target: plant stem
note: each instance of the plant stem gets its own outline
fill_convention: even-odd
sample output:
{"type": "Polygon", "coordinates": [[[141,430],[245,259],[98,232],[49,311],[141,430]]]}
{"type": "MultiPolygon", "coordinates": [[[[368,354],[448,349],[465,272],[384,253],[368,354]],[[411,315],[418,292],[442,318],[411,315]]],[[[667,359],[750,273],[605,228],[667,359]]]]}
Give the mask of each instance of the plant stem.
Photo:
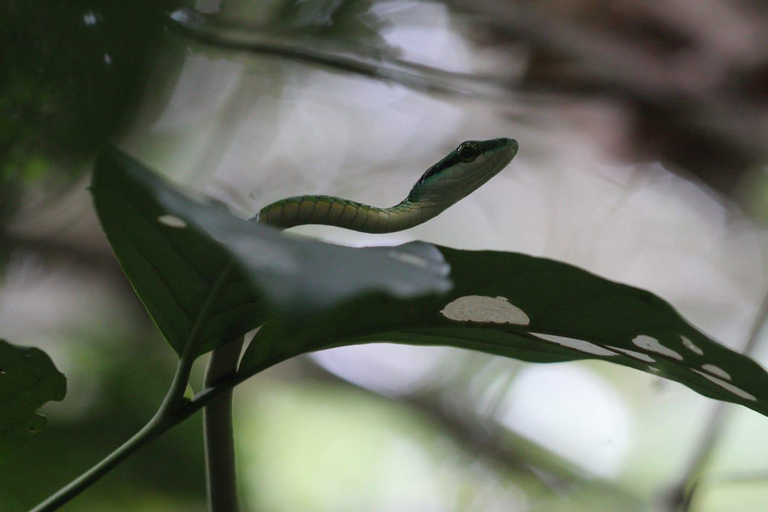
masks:
{"type": "Polygon", "coordinates": [[[157,437],[166,430],[166,424],[156,415],[147,425],[121,446],[97,464],[31,510],[30,512],[48,512],[56,510],[71,500],[104,476],[136,451],[157,437]]]}
{"type": "Polygon", "coordinates": [[[53,495],[35,507],[29,512],[53,512],[68,502],[99,480],[131,455],[162,434],[185,420],[217,398],[230,392],[232,388],[256,374],[281,361],[277,360],[268,362],[257,368],[252,368],[247,372],[231,375],[212,388],[207,388],[198,393],[190,402],[183,398],[194,358],[182,356],[177,367],[177,372],[170,390],[158,412],[140,431],[96,465],[53,495]]]}
{"type": "MultiPolygon", "coordinates": [[[[193,325],[186,343],[180,356],[172,383],[162,403],[154,417],[136,434],[100,462],[31,510],[30,512],[48,512],[56,510],[71,500],[104,476],[129,456],[179,422],[177,414],[188,401],[184,396],[194,361],[198,355],[203,331],[215,302],[231,274],[234,264],[231,260],[223,269],[209,292],[193,325]]],[[[190,417],[190,412],[182,418],[190,417]]]]}
{"type": "MultiPolygon", "coordinates": [[[[211,401],[204,409],[204,426],[207,484],[209,512],[237,512],[239,508],[237,495],[235,454],[233,424],[233,392],[231,388],[211,401]]],[[[214,350],[207,366],[204,382],[206,388],[212,388],[225,379],[235,374],[244,340],[245,339],[241,337],[214,350]]]]}
{"type": "Polygon", "coordinates": [[[35,507],[29,512],[48,512],[53,511],[64,505],[111,471],[115,467],[139,449],[157,437],[169,428],[174,425],[173,418],[175,412],[184,402],[183,396],[189,377],[194,359],[189,353],[184,353],[178,363],[176,372],[168,392],[162,404],[153,418],[136,434],[100,462],[35,507]]]}
{"type": "Polygon", "coordinates": [[[234,23],[223,23],[200,16],[188,9],[179,9],[168,21],[169,29],[188,39],[219,48],[244,52],[277,56],[300,62],[305,62],[389,82],[393,82],[412,89],[436,93],[477,98],[486,98],[494,101],[505,97],[507,93],[504,80],[448,71],[397,59],[370,59],[336,54],[321,47],[312,47],[289,44],[271,37],[259,37],[259,31],[234,23]],[[247,38],[242,37],[244,31],[250,31],[247,38]],[[430,79],[425,81],[424,75],[430,79]]]}

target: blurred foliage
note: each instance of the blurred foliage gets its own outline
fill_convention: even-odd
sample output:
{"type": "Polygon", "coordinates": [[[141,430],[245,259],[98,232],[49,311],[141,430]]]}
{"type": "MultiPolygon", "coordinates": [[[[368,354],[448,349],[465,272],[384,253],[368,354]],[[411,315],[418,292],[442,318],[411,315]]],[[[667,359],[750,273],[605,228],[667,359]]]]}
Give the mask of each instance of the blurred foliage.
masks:
{"type": "Polygon", "coordinates": [[[768,165],[761,168],[752,169],[750,173],[746,174],[740,185],[739,195],[746,208],[753,217],[764,224],[768,224],[768,165]]]}
{"type": "Polygon", "coordinates": [[[369,0],[321,0],[309,2],[301,0],[288,0],[281,3],[272,15],[270,20],[264,27],[282,36],[293,36],[303,39],[320,39],[338,46],[342,50],[354,49],[358,52],[371,55],[392,57],[398,55],[398,50],[387,43],[380,33],[391,25],[371,9],[376,2],[369,0]]]}
{"type": "Polygon", "coordinates": [[[0,66],[0,223],[11,212],[25,185],[50,180],[54,183],[65,183],[88,169],[86,163],[98,146],[115,131],[128,106],[141,95],[145,67],[159,39],[165,13],[177,5],[179,0],[140,0],[129,2],[118,0],[7,0],[0,7],[0,19],[4,20],[0,38],[3,56],[0,66]]]}
{"type": "Polygon", "coordinates": [[[52,400],[61,401],[66,393],[66,379],[56,368],[48,355],[40,349],[15,346],[0,338],[0,459],[17,448],[39,432],[46,423],[46,418],[35,412],[47,402],[52,400]]]}
{"type": "Polygon", "coordinates": [[[598,0],[533,2],[520,0],[482,0],[467,2],[450,0],[453,7],[484,19],[491,34],[482,43],[504,49],[521,41],[530,52],[526,70],[517,90],[546,94],[550,100],[571,101],[586,111],[599,104],[620,120],[612,133],[594,133],[608,149],[629,160],[653,158],[694,174],[721,193],[732,194],[741,177],[757,165],[764,165],[768,158],[768,89],[765,85],[768,74],[768,48],[764,40],[768,11],[763,2],[724,0],[703,7],[694,3],[598,0]]]}
{"type": "Polygon", "coordinates": [[[525,510],[526,504],[535,503],[542,510],[574,511],[605,510],[640,511],[640,501],[614,487],[604,486],[600,479],[585,479],[564,484],[526,472],[514,463],[500,465],[481,459],[448,434],[445,423],[430,417],[419,407],[410,407],[396,400],[388,400],[343,384],[312,380],[289,383],[260,381],[259,391],[240,417],[242,478],[247,481],[245,498],[250,504],[249,510],[327,512],[355,512],[361,510],[425,510],[492,511],[525,510]]]}
{"type": "MultiPolygon", "coordinates": [[[[79,337],[82,348],[72,356],[79,371],[88,373],[88,390],[78,386],[65,402],[47,409],[50,420],[49,425],[31,442],[0,460],[0,510],[7,512],[21,512],[30,508],[50,493],[87,469],[139,430],[154,413],[168,386],[173,370],[173,357],[148,324],[144,329],[136,329],[137,339],[116,338],[105,332],[87,334],[79,337]]],[[[123,464],[110,476],[63,510],[159,511],[176,509],[182,503],[202,505],[205,499],[204,462],[200,442],[202,431],[200,422],[192,420],[184,423],[123,464]]],[[[75,376],[76,381],[82,381],[82,376],[75,376]]]]}

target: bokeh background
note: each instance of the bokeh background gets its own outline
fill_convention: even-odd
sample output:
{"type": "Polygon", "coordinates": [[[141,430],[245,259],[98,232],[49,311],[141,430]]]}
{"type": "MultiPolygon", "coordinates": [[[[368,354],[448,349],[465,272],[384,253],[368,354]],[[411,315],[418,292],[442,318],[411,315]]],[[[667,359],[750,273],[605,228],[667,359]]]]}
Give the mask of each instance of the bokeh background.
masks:
{"type": "MultiPolygon", "coordinates": [[[[170,178],[248,217],[273,200],[304,193],[338,195],[381,206],[397,204],[424,170],[463,140],[507,136],[519,140],[521,151],[510,167],[484,187],[428,224],[403,233],[375,237],[323,226],[296,228],[303,235],[351,245],[390,244],[419,239],[461,248],[517,251],[566,261],[606,277],[650,290],[670,301],[690,321],[723,343],[768,364],[768,332],[761,333],[768,280],[768,9],[760,0],[582,1],[475,0],[459,1],[274,0],[122,1],[115,0],[9,2],[1,8],[0,113],[0,338],[45,349],[69,380],[67,399],[44,407],[50,423],[32,442],[0,460],[0,511],[25,511],[96,462],[140,428],[153,414],[170,382],[176,357],[157,333],[119,270],[95,218],[86,188],[93,155],[108,140],[170,178]]],[[[752,512],[768,508],[768,420],[742,407],[722,407],[673,382],[602,362],[535,365],[457,350],[380,344],[331,350],[285,362],[240,386],[235,393],[239,480],[245,510],[267,512],[672,511],[678,488],[700,470],[705,476],[690,510],[752,512]]],[[[62,510],[71,511],[204,511],[205,497],[200,419],[197,415],[152,444],[62,510]]]]}

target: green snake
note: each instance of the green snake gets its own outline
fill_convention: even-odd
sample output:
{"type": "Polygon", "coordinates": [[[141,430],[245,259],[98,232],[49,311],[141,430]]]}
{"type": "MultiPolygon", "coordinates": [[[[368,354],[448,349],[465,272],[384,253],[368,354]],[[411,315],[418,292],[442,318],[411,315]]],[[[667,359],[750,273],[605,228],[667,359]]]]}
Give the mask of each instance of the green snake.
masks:
{"type": "Polygon", "coordinates": [[[253,220],[259,222],[286,229],[294,226],[312,224],[323,224],[368,233],[388,233],[408,229],[433,218],[480,187],[509,164],[518,151],[518,142],[507,137],[482,141],[466,141],[426,171],[412,188],[406,199],[391,208],[380,208],[338,197],[319,195],[307,195],[292,197],[275,202],[261,209],[253,220]]]}

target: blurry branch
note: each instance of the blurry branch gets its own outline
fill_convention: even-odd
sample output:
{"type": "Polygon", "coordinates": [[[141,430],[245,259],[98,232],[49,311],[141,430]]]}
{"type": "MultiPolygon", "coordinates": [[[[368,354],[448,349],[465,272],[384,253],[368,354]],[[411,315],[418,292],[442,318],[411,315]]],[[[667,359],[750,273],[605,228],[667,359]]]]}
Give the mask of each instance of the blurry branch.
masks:
{"type": "Polygon", "coordinates": [[[222,21],[209,18],[189,9],[181,9],[171,14],[169,21],[170,28],[181,36],[204,44],[223,49],[277,57],[325,67],[374,79],[388,81],[422,92],[474,98],[489,101],[500,101],[509,96],[507,81],[501,78],[481,77],[472,74],[456,73],[398,59],[373,57],[350,53],[343,53],[316,40],[287,39],[283,36],[271,33],[270,28],[222,21]]]}
{"type": "Polygon", "coordinates": [[[545,15],[527,3],[503,0],[478,0],[473,2],[451,2],[456,8],[487,16],[487,22],[521,38],[535,47],[550,53],[573,59],[577,67],[561,85],[566,89],[592,90],[603,94],[611,90],[647,103],[691,112],[687,120],[726,139],[742,151],[752,153],[765,151],[765,138],[768,134],[766,113],[739,98],[718,93],[703,85],[691,73],[691,69],[675,59],[662,60],[633,40],[545,15]]]}
{"type": "Polygon", "coordinates": [[[768,154],[768,88],[764,87],[768,76],[768,12],[755,4],[719,0],[711,3],[704,10],[694,2],[657,2],[594,0],[590,2],[526,2],[518,0],[479,0],[472,2],[446,1],[455,9],[481,20],[488,33],[481,36],[478,43],[503,51],[512,44],[529,48],[526,74],[516,86],[518,92],[545,94],[552,100],[570,100],[572,105],[588,108],[595,99],[625,120],[620,145],[616,147],[622,159],[659,159],[697,174],[710,186],[728,195],[736,193],[741,176],[765,164],[768,154]]]}
{"type": "Polygon", "coordinates": [[[583,71],[568,77],[575,82],[573,87],[601,84],[620,89],[644,98],[668,98],[676,92],[661,78],[662,73],[657,61],[619,38],[584,29],[575,24],[544,15],[521,2],[497,0],[478,0],[472,3],[452,2],[456,8],[483,16],[489,24],[505,30],[507,35],[514,35],[542,50],[571,58],[584,67],[583,71]]]}
{"type": "Polygon", "coordinates": [[[692,3],[615,2],[596,0],[585,5],[571,2],[534,3],[510,0],[478,0],[474,2],[445,1],[457,12],[482,21],[463,30],[468,39],[477,36],[477,42],[506,52],[511,44],[527,49],[525,74],[513,77],[503,68],[489,76],[452,72],[399,59],[391,52],[343,41],[307,35],[296,28],[251,24],[219,16],[207,16],[190,9],[180,9],[167,16],[168,30],[186,39],[231,52],[233,58],[250,54],[279,58],[396,84],[422,92],[499,103],[523,99],[551,110],[553,101],[602,99],[612,103],[627,120],[621,151],[628,158],[659,158],[696,173],[721,192],[732,193],[741,173],[763,163],[768,156],[768,91],[763,85],[768,74],[768,33],[761,28],[768,20],[768,12],[734,2],[718,1],[703,11],[692,3]]]}
{"type": "MultiPolygon", "coordinates": [[[[713,478],[701,476],[702,471],[708,466],[719,443],[727,428],[729,415],[735,409],[724,402],[717,401],[698,446],[682,478],[672,489],[670,496],[670,510],[689,511],[694,498],[696,494],[704,484],[718,482],[737,481],[737,479],[727,477],[713,478]]],[[[767,293],[761,304],[750,331],[748,340],[742,352],[748,355],[752,353],[757,345],[761,331],[768,320],[768,294],[767,293]]],[[[767,473],[760,473],[764,478],[767,473]]]]}
{"type": "Polygon", "coordinates": [[[298,360],[305,366],[304,377],[346,386],[381,400],[393,400],[410,408],[445,432],[460,446],[490,465],[514,473],[521,473],[535,480],[548,489],[564,497],[577,485],[588,485],[594,487],[634,505],[640,505],[640,500],[610,481],[590,475],[547,449],[492,422],[485,421],[463,408],[457,410],[424,393],[401,396],[390,398],[345,380],[324,368],[309,357],[303,357],[298,360]]]}

